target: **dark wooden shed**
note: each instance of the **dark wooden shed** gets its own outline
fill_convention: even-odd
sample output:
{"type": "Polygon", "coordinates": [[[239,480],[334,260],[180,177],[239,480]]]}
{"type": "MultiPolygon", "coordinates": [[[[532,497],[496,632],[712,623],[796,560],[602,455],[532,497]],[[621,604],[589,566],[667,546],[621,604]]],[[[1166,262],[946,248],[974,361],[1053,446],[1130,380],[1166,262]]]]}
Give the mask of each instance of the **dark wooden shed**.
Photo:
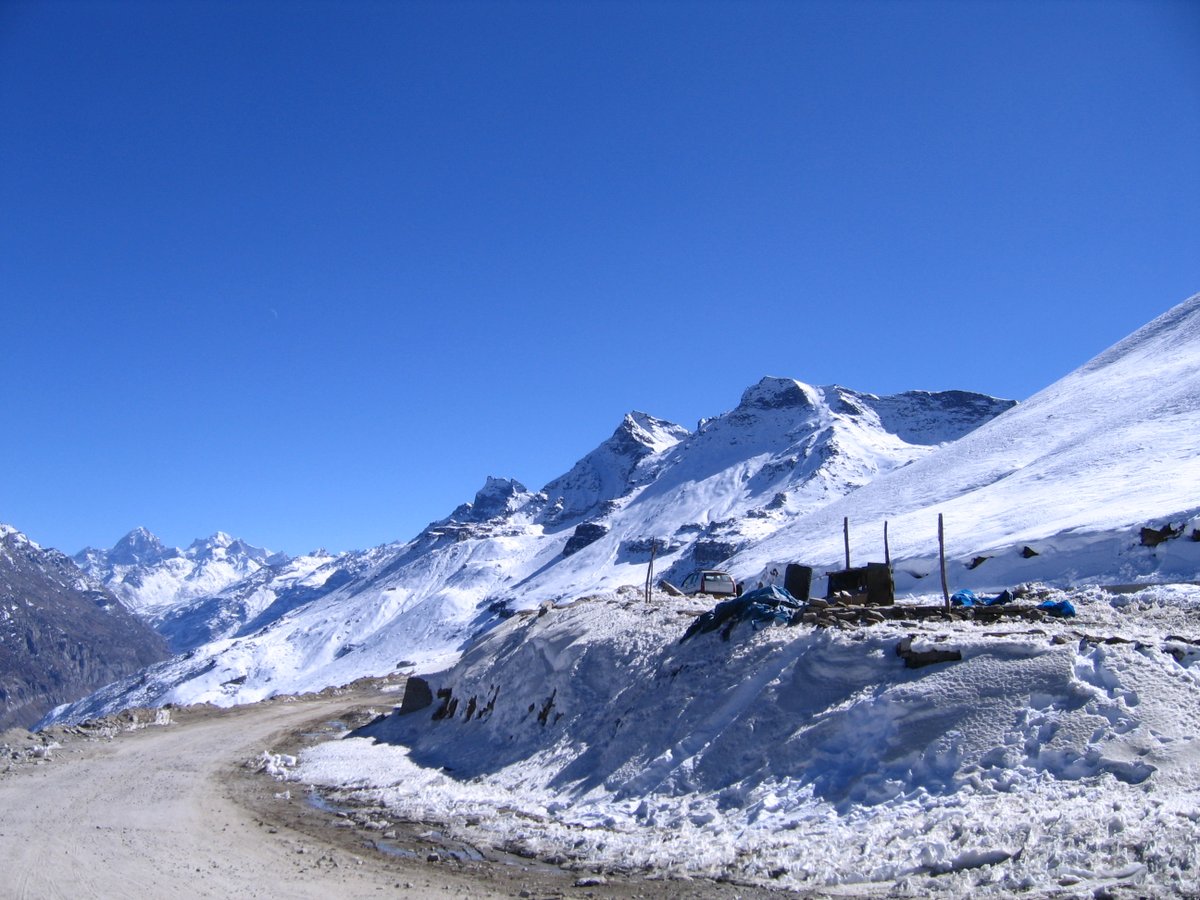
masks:
{"type": "Polygon", "coordinates": [[[854,603],[876,605],[892,605],[894,601],[894,582],[890,566],[885,563],[869,563],[865,566],[849,568],[828,573],[827,599],[831,599],[839,592],[849,593],[854,603]]]}

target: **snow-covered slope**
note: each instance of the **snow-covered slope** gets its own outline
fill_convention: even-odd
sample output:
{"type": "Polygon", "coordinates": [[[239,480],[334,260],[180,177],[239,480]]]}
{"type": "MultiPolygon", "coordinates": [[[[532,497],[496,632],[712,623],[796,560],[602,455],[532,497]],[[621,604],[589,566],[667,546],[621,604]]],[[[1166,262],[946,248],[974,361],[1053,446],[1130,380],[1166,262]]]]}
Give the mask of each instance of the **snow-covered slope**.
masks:
{"type": "Polygon", "coordinates": [[[647,604],[635,587],[509,620],[471,647],[452,670],[429,677],[433,705],[387,717],[346,740],[328,742],[304,753],[294,781],[340,788],[360,802],[383,804],[368,817],[427,822],[470,845],[571,862],[585,869],[631,869],[662,875],[723,877],[825,896],[1176,897],[1200,892],[1200,739],[1200,637],[1195,630],[1200,588],[1159,588],[1121,596],[1093,589],[1071,595],[1079,617],[989,628],[937,620],[840,629],[736,626],[725,640],[715,631],[680,642],[697,604],[660,595],[647,604]],[[945,661],[911,668],[897,651],[905,643],[913,650],[941,649],[945,661]]]}
{"type": "Polygon", "coordinates": [[[221,637],[153,670],[147,678],[114,687],[61,714],[74,719],[116,706],[195,702],[240,703],[277,693],[312,689],[413,664],[425,667],[453,658],[472,637],[514,609],[644,579],[652,545],[667,577],[680,577],[690,566],[715,563],[783,526],[792,518],[855,489],[884,472],[935,452],[934,442],[952,439],[1013,404],[977,395],[912,393],[884,399],[838,387],[814,388],[786,378],[766,378],[746,391],[734,410],[702,422],[695,433],[639,412],[628,414],[611,436],[563,475],[537,493],[510,479],[490,478],[473,499],[408,542],[306,564],[299,593],[275,581],[274,570],[189,603],[175,602],[158,620],[175,628],[176,647],[191,646],[180,637],[211,633],[221,637]],[[206,623],[213,610],[228,618],[232,595],[285,597],[224,631],[206,623]]]}
{"type": "Polygon", "coordinates": [[[612,511],[588,522],[585,527],[606,529],[589,547],[521,584],[521,603],[577,595],[582,590],[609,588],[643,579],[653,541],[660,571],[668,579],[681,580],[691,568],[718,565],[743,547],[763,539],[797,516],[827,504],[888,471],[929,455],[940,441],[951,440],[1012,406],[1012,402],[963,393],[937,394],[914,392],[884,399],[835,386],[815,388],[788,378],[768,377],[746,391],[734,411],[701,422],[696,432],[642,464],[653,471],[653,480],[619,498],[612,511]]]}
{"type": "Polygon", "coordinates": [[[936,590],[916,577],[932,572],[937,550],[937,513],[944,514],[947,554],[954,559],[951,578],[958,586],[1003,586],[1032,578],[1051,580],[1130,581],[1151,577],[1197,579],[1197,545],[1187,546],[1200,517],[1200,298],[1197,294],[1035,396],[931,456],[879,478],[844,499],[797,519],[728,563],[743,576],[772,569],[787,559],[828,567],[842,559],[842,517],[852,521],[856,558],[883,559],[883,522],[888,521],[891,550],[901,587],[936,590]],[[1178,538],[1153,549],[1139,545],[1141,527],[1178,529],[1178,538]],[[988,558],[969,570],[965,567],[980,557],[988,558]]]}

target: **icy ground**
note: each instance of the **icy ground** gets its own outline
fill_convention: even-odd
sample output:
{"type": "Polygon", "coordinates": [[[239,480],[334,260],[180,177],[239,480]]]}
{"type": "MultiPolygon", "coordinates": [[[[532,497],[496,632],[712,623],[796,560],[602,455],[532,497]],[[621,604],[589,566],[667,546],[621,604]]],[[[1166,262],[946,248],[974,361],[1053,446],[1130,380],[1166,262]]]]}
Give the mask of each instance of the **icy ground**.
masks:
{"type": "Polygon", "coordinates": [[[717,631],[679,642],[701,603],[627,589],[512,618],[469,649],[454,668],[429,678],[434,690],[449,689],[424,710],[383,718],[362,734],[307,750],[291,777],[389,807],[393,815],[434,822],[458,840],[592,866],[739,879],[820,893],[890,895],[1176,896],[1200,891],[1200,586],[1179,584],[1116,594],[1094,588],[1066,593],[1079,611],[1077,618],[994,623],[901,621],[847,629],[738,625],[726,641],[717,631]],[[909,635],[915,649],[959,650],[962,660],[908,669],[895,648],[909,635]]]}

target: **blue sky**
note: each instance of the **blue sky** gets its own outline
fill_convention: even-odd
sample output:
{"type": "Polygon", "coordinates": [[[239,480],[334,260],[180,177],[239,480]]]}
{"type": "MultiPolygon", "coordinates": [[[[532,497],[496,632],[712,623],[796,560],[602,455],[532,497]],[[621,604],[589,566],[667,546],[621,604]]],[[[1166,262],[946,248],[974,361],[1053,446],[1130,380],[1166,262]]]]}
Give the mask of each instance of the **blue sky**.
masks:
{"type": "Polygon", "coordinates": [[[742,390],[767,373],[880,393],[959,387],[1022,400],[1200,288],[1200,5],[1182,2],[515,3],[33,2],[0,1],[0,264],[4,389],[0,394],[0,519],[65,552],[111,544],[137,524],[180,546],[220,528],[276,550],[353,549],[408,537],[471,496],[490,473],[540,487],[605,438],[631,408],[687,424],[734,407],[742,390]]]}

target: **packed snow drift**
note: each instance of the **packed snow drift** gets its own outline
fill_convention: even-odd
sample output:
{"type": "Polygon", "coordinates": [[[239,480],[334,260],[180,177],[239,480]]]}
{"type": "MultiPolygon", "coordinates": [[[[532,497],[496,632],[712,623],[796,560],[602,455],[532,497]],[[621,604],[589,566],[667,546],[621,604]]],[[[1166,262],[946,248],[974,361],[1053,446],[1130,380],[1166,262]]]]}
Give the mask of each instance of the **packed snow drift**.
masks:
{"type": "MultiPolygon", "coordinates": [[[[740,879],[793,889],[886,890],[897,895],[1129,890],[1132,895],[1172,896],[1200,889],[1200,686],[1199,587],[1161,588],[1120,595],[1095,589],[1071,594],[1077,617],[991,624],[906,620],[857,629],[736,625],[725,640],[718,631],[679,640],[700,608],[694,601],[624,590],[512,618],[472,646],[453,669],[429,678],[435,702],[421,710],[391,714],[353,736],[309,750],[289,777],[386,806],[393,815],[438,823],[460,841],[591,866],[740,879]],[[954,650],[961,659],[911,668],[899,650],[954,650]]],[[[1046,589],[1037,599],[1065,595],[1046,589]]]]}

